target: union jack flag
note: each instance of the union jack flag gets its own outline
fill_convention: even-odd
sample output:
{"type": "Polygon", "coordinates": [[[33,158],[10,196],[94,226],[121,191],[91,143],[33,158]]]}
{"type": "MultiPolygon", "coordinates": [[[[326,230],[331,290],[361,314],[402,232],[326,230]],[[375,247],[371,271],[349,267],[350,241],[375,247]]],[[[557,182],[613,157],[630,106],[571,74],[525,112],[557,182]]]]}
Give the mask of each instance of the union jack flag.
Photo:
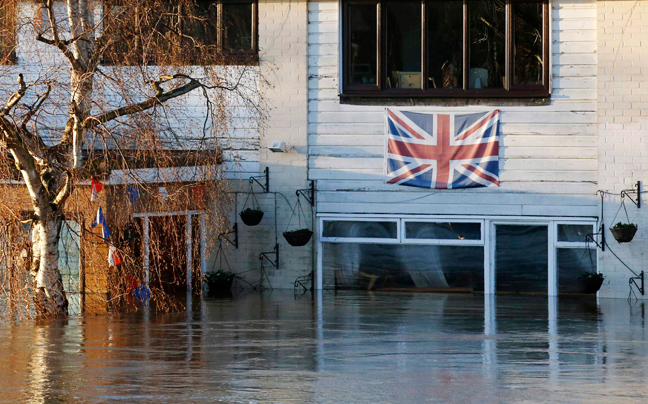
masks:
{"type": "Polygon", "coordinates": [[[451,189],[499,185],[499,165],[498,161],[499,147],[499,110],[483,113],[461,114],[426,114],[386,109],[386,161],[387,183],[392,184],[441,189],[451,189]]]}

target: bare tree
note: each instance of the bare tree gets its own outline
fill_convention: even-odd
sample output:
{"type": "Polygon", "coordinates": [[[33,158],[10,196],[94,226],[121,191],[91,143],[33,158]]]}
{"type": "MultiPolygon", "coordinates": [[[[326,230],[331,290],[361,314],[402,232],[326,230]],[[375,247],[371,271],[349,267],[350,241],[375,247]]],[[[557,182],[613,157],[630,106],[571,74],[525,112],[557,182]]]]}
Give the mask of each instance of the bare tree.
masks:
{"type": "MultiPolygon", "coordinates": [[[[5,194],[2,202],[16,226],[31,222],[31,251],[17,250],[15,256],[29,257],[33,309],[41,316],[66,315],[68,304],[59,269],[59,240],[63,221],[72,209],[71,198],[78,198],[78,188],[94,177],[118,169],[153,195],[157,189],[136,173],[140,168],[159,169],[181,166],[202,167],[190,179],[166,178],[168,182],[204,181],[208,186],[221,176],[222,151],[218,150],[216,138],[223,135],[234,117],[231,110],[244,111],[247,118],[258,118],[257,75],[250,67],[255,56],[247,43],[237,44],[239,48],[227,53],[218,30],[216,2],[190,0],[176,1],[148,0],[111,0],[103,2],[80,0],[24,2],[17,0],[2,0],[5,18],[0,31],[0,42],[18,32],[17,48],[4,51],[5,75],[14,77],[13,91],[4,83],[0,84],[0,147],[6,155],[0,162],[6,170],[3,178],[14,178],[29,194],[31,217],[23,217],[5,194]],[[232,57],[237,57],[236,67],[226,67],[232,57]],[[8,16],[16,16],[15,23],[8,16]]],[[[171,203],[168,195],[159,198],[159,203],[171,203]]],[[[218,187],[208,187],[206,192],[218,192],[218,187]]]]}

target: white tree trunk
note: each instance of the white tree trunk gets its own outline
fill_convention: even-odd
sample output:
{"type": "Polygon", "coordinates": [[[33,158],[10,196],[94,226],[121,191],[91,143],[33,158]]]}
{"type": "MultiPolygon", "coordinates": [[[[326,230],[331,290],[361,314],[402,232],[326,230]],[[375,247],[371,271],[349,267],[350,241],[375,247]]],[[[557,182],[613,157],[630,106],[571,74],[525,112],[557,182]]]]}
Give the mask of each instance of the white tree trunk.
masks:
{"type": "Polygon", "coordinates": [[[32,274],[34,278],[34,299],[38,313],[45,316],[56,316],[67,315],[68,303],[58,265],[58,246],[62,221],[60,215],[54,214],[48,220],[36,222],[32,230],[33,251],[32,264],[32,274]]]}

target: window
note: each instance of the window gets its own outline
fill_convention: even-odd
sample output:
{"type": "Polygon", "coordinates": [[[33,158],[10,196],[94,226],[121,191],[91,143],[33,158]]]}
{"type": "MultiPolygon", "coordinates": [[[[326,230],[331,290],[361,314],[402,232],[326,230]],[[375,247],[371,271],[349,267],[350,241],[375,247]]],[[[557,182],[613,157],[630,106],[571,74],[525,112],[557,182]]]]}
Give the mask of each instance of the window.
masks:
{"type": "Polygon", "coordinates": [[[498,97],[545,97],[549,95],[549,4],[547,0],[345,0],[343,8],[343,94],[351,96],[498,97]]]}
{"type": "Polygon", "coordinates": [[[237,63],[246,64],[258,62],[257,25],[257,1],[230,1],[196,0],[179,4],[169,1],[148,5],[126,6],[119,0],[111,0],[107,6],[104,39],[108,47],[104,57],[104,63],[129,65],[141,63],[152,64],[164,63],[173,64],[214,64],[237,63]]]}
{"type": "Polygon", "coordinates": [[[15,2],[0,2],[0,65],[14,64],[16,61],[16,54],[15,50],[16,44],[16,17],[15,2]]]}

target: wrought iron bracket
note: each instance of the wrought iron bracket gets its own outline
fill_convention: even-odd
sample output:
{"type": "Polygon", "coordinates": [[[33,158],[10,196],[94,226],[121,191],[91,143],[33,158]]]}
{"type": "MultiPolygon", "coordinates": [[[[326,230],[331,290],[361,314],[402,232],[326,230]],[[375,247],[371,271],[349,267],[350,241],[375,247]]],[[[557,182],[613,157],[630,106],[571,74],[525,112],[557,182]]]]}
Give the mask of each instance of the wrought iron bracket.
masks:
{"type": "Polygon", "coordinates": [[[310,203],[311,207],[314,206],[315,200],[315,189],[314,180],[313,182],[311,179],[309,188],[305,189],[300,189],[296,191],[296,193],[297,197],[302,196],[310,203]]]}
{"type": "Polygon", "coordinates": [[[641,271],[639,275],[632,277],[629,278],[629,282],[631,289],[633,285],[634,285],[641,294],[642,295],[646,294],[645,293],[644,280],[644,271],[641,271]]]}
{"type": "Polygon", "coordinates": [[[264,193],[268,193],[270,192],[269,171],[269,167],[266,167],[263,173],[263,175],[259,176],[253,176],[249,177],[249,182],[250,184],[257,183],[262,188],[264,193]],[[258,179],[264,180],[265,184],[261,183],[258,179]]]}
{"type": "Polygon", "coordinates": [[[601,249],[601,251],[605,251],[606,240],[605,239],[605,230],[604,223],[601,223],[600,231],[597,233],[587,234],[585,240],[586,238],[586,242],[590,242],[594,243],[597,247],[601,249]],[[600,243],[596,241],[595,236],[599,236],[601,237],[601,241],[600,243]]]}
{"type": "Polygon", "coordinates": [[[313,273],[312,270],[309,274],[301,276],[295,279],[294,284],[295,293],[301,288],[305,292],[312,289],[310,285],[312,282],[313,273]],[[307,287],[306,284],[310,284],[307,287]]]}
{"type": "Polygon", "coordinates": [[[641,181],[637,181],[636,185],[635,183],[635,188],[630,189],[622,190],[620,194],[622,198],[626,197],[631,201],[638,207],[636,208],[641,208],[641,181]],[[629,194],[633,194],[636,195],[636,201],[631,195],[629,194]]]}
{"type": "Polygon", "coordinates": [[[238,224],[235,222],[232,229],[218,235],[218,240],[225,240],[231,244],[232,244],[237,250],[239,246],[238,231],[238,224]],[[228,236],[230,235],[234,234],[234,238],[233,240],[228,236]]]}
{"type": "Polygon", "coordinates": [[[274,251],[266,252],[261,252],[259,255],[259,259],[260,261],[267,260],[275,269],[279,269],[279,244],[276,244],[273,250],[274,251]],[[273,260],[269,258],[269,255],[273,255],[274,254],[275,255],[275,259],[273,260]]]}

